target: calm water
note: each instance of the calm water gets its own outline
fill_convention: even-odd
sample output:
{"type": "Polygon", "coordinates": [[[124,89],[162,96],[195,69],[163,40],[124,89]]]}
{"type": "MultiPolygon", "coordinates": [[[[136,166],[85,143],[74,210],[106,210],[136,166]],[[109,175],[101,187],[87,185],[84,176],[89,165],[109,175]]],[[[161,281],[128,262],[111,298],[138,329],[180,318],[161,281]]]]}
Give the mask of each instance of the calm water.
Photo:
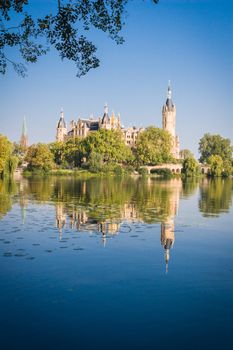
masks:
{"type": "Polygon", "coordinates": [[[0,311],[1,349],[143,349],[229,349],[232,343],[233,299],[233,247],[232,180],[209,181],[205,179],[183,183],[179,180],[161,181],[153,179],[93,179],[87,180],[49,178],[45,179],[25,179],[21,181],[0,183],[0,311]]]}

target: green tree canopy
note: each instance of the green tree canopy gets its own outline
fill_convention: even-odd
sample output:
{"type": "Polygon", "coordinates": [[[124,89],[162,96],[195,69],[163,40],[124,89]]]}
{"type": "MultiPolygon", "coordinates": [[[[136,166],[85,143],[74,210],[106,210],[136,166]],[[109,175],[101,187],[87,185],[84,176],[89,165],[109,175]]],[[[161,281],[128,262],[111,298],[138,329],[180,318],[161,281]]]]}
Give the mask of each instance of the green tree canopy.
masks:
{"type": "Polygon", "coordinates": [[[72,167],[76,167],[81,166],[82,160],[84,153],[84,151],[83,140],[78,137],[76,137],[66,141],[63,148],[63,161],[65,161],[68,165],[72,167]]]}
{"type": "Polygon", "coordinates": [[[186,157],[183,162],[183,166],[181,171],[185,176],[190,177],[196,176],[200,174],[200,168],[198,163],[195,159],[194,157],[186,157]]]}
{"type": "Polygon", "coordinates": [[[215,155],[219,156],[224,160],[232,160],[232,156],[233,148],[231,145],[231,141],[227,138],[223,138],[222,136],[218,135],[212,135],[208,133],[207,133],[200,139],[199,146],[199,151],[201,155],[200,160],[200,162],[205,163],[207,163],[210,156],[215,155]]]}
{"type": "MultiPolygon", "coordinates": [[[[96,46],[86,37],[89,29],[94,28],[103,31],[119,45],[124,41],[120,33],[124,24],[126,6],[129,0],[82,0],[78,1],[72,0],[58,0],[48,4],[43,16],[36,16],[33,1],[25,0],[9,0],[5,1],[0,1],[0,73],[5,74],[7,68],[7,64],[11,63],[16,71],[24,77],[26,70],[24,63],[33,63],[37,61],[39,57],[47,53],[50,47],[53,47],[59,54],[61,58],[70,60],[75,63],[77,70],[77,76],[85,75],[90,69],[99,67],[99,60],[96,55],[96,46]],[[17,48],[23,63],[13,62],[7,55],[9,46],[17,48]]],[[[157,4],[158,0],[151,0],[153,2],[157,4]]]]}
{"type": "Polygon", "coordinates": [[[192,152],[188,149],[182,149],[184,150],[180,150],[180,157],[183,159],[190,158],[190,157],[194,158],[194,156],[192,152]]]}
{"type": "Polygon", "coordinates": [[[127,162],[132,156],[130,148],[125,145],[122,135],[120,131],[112,130],[101,129],[94,133],[90,133],[82,142],[84,150],[84,155],[88,161],[92,153],[100,154],[104,162],[127,162]]]}
{"type": "Polygon", "coordinates": [[[213,176],[221,176],[223,172],[223,161],[221,157],[222,156],[216,155],[211,155],[208,159],[208,163],[210,166],[210,175],[213,176]]]}
{"type": "Polygon", "coordinates": [[[148,127],[145,131],[141,132],[138,137],[136,149],[136,159],[139,164],[146,164],[155,165],[173,161],[171,153],[172,141],[171,135],[166,131],[159,128],[153,127],[148,127]]]}
{"type": "Polygon", "coordinates": [[[0,134],[0,177],[2,178],[8,174],[12,175],[16,168],[18,163],[18,157],[14,156],[13,153],[13,145],[6,136],[0,134]]]}
{"type": "Polygon", "coordinates": [[[54,167],[54,164],[53,155],[49,148],[49,146],[45,144],[39,143],[40,144],[35,144],[30,146],[28,149],[25,159],[28,163],[28,169],[31,170],[41,170],[46,172],[50,170],[54,167]]]}
{"type": "Polygon", "coordinates": [[[61,165],[64,159],[64,152],[65,146],[63,142],[61,142],[55,141],[57,142],[50,143],[49,146],[51,152],[52,152],[54,159],[54,160],[57,165],[61,165]]]}

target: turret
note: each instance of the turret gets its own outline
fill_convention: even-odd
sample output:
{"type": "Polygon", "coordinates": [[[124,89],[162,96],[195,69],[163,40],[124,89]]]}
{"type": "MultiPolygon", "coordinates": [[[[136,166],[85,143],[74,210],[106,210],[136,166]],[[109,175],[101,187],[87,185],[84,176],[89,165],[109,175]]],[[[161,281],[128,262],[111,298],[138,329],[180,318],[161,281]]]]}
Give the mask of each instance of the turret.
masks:
{"type": "Polygon", "coordinates": [[[162,110],[163,120],[163,129],[168,131],[174,138],[175,136],[175,132],[176,112],[176,108],[172,100],[172,92],[171,88],[170,81],[169,81],[167,93],[167,97],[165,105],[164,105],[162,110]]]}
{"type": "Polygon", "coordinates": [[[107,103],[105,103],[104,108],[104,114],[101,121],[100,128],[102,128],[110,130],[111,128],[111,118],[109,116],[108,111],[108,107],[107,103]]]}
{"type": "Polygon", "coordinates": [[[66,141],[65,140],[65,138],[67,134],[67,128],[66,123],[64,119],[64,113],[63,109],[61,109],[60,116],[60,118],[57,125],[57,129],[56,140],[60,142],[66,141]]]}

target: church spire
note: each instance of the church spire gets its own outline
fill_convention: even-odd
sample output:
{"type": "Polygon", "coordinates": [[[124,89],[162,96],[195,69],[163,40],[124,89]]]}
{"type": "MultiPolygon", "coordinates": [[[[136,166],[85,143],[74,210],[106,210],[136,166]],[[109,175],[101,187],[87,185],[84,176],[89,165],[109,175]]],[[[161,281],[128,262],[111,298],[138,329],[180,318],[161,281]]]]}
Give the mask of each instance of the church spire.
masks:
{"type": "Polygon", "coordinates": [[[26,122],[26,118],[24,115],[22,130],[21,138],[20,139],[20,143],[23,148],[27,148],[28,146],[28,140],[27,129],[26,122]]]}
{"type": "Polygon", "coordinates": [[[24,115],[23,123],[22,132],[22,136],[27,136],[27,129],[26,122],[26,118],[24,115]]]}

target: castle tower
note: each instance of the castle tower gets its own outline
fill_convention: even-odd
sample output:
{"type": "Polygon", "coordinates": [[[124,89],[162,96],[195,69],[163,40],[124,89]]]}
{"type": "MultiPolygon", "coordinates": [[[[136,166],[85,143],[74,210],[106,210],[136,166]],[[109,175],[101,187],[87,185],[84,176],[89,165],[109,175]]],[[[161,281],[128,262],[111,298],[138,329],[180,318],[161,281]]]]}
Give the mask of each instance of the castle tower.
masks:
{"type": "Polygon", "coordinates": [[[24,117],[22,131],[21,137],[20,140],[20,144],[24,150],[25,149],[28,147],[28,137],[27,132],[26,119],[24,115],[24,117]]]}
{"type": "Polygon", "coordinates": [[[65,141],[65,138],[67,134],[67,128],[66,123],[64,119],[64,113],[63,109],[61,109],[59,122],[58,122],[57,126],[57,130],[56,139],[57,141],[61,142],[65,141]]]}
{"type": "Polygon", "coordinates": [[[164,250],[164,257],[166,265],[166,274],[168,271],[168,265],[170,257],[170,250],[173,246],[175,239],[175,217],[177,214],[179,203],[180,194],[182,189],[182,183],[181,179],[172,179],[167,186],[168,191],[169,189],[169,194],[168,201],[169,199],[167,210],[168,208],[167,216],[161,224],[161,245],[163,246],[164,250]]]}
{"type": "Polygon", "coordinates": [[[170,250],[174,243],[175,238],[174,233],[174,219],[172,218],[168,218],[166,221],[161,223],[161,244],[164,248],[164,257],[166,265],[166,274],[168,271],[168,265],[170,257],[170,250]]]}
{"type": "Polygon", "coordinates": [[[172,93],[170,81],[169,80],[168,86],[166,103],[163,107],[162,112],[162,125],[163,129],[169,132],[172,137],[172,148],[171,152],[174,158],[179,158],[179,139],[177,135],[176,137],[176,130],[175,132],[176,124],[176,108],[172,100],[172,93]]]}
{"type": "Polygon", "coordinates": [[[111,120],[108,113],[108,107],[107,103],[105,103],[104,108],[104,114],[102,118],[100,127],[103,128],[107,129],[111,129],[111,120]]]}

